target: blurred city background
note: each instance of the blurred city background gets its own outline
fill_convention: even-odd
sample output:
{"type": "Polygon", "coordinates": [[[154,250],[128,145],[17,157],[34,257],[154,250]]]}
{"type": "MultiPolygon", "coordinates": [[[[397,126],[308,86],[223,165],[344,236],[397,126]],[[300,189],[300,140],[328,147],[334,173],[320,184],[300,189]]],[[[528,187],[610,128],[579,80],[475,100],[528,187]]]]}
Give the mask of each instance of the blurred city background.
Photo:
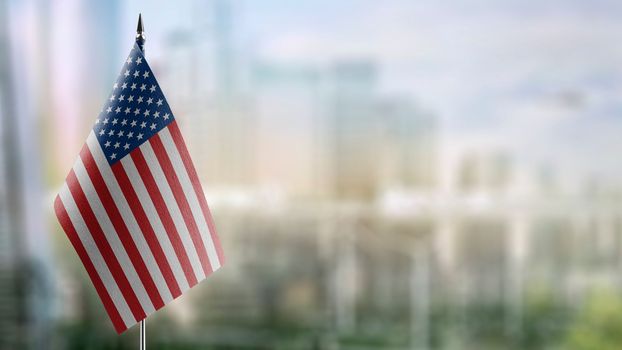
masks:
{"type": "Polygon", "coordinates": [[[190,0],[168,1],[0,0],[0,349],[135,349],[138,345],[137,327],[117,336],[79,260],[53,215],[52,201],[92,125],[134,40],[137,15],[142,12],[147,34],[146,53],[183,131],[206,190],[228,263],[206,281],[148,319],[147,337],[149,349],[622,349],[622,164],[619,153],[622,143],[622,5],[619,1],[535,0],[378,1],[190,0]]]}

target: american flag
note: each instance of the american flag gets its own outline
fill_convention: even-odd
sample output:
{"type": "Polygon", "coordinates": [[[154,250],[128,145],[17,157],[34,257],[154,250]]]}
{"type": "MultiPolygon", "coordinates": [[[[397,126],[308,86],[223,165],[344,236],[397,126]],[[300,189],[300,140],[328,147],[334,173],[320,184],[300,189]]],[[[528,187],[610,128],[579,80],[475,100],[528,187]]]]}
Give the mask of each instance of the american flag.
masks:
{"type": "Polygon", "coordinates": [[[171,301],[218,269],[224,262],[223,254],[202,188],[177,124],[169,106],[139,46],[135,45],[129,55],[106,103],[55,200],[54,208],[61,225],[78,254],[117,332],[121,333],[171,301]]]}

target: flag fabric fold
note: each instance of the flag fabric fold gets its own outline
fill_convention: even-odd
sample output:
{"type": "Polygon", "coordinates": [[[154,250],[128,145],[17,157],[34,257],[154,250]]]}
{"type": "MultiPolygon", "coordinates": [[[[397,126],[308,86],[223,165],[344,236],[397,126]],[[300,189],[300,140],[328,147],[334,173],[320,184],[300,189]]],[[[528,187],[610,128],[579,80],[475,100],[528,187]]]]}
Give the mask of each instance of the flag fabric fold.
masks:
{"type": "Polygon", "coordinates": [[[134,45],[108,99],[55,200],[55,211],[61,225],[82,262],[117,332],[121,333],[182,294],[222,266],[225,259],[201,185],[176,121],[155,77],[138,45],[134,45]]]}

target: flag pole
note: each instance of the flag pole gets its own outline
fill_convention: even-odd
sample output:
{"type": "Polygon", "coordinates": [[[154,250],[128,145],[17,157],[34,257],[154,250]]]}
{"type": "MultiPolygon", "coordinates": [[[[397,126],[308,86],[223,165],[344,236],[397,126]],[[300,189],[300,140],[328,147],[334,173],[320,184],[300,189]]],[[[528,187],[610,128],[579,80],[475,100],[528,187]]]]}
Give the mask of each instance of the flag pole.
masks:
{"type": "MultiPolygon", "coordinates": [[[[139,15],[137,27],[136,42],[143,53],[143,55],[145,51],[144,46],[146,40],[142,18],[140,12],[139,15]]],[[[140,329],[139,350],[146,350],[146,319],[140,320],[140,329]]]]}
{"type": "Polygon", "coordinates": [[[140,335],[139,346],[139,350],[146,350],[146,319],[144,319],[140,321],[140,335]]]}

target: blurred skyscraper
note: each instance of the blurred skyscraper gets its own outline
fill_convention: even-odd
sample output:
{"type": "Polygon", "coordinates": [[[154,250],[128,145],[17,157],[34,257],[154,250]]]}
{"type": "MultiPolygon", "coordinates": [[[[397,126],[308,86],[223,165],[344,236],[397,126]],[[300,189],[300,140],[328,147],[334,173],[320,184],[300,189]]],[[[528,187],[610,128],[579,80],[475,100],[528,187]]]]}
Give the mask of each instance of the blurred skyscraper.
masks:
{"type": "Polygon", "coordinates": [[[336,62],[327,80],[329,84],[327,134],[329,135],[327,156],[331,161],[328,172],[331,176],[334,195],[340,198],[361,199],[372,199],[380,195],[382,191],[388,188],[431,189],[438,173],[438,124],[435,116],[418,109],[410,99],[390,96],[382,96],[379,91],[379,75],[377,66],[370,60],[336,62]]]}
{"type": "Polygon", "coordinates": [[[51,1],[43,15],[47,19],[43,22],[47,28],[41,33],[41,47],[57,49],[45,51],[41,57],[40,67],[47,78],[45,82],[49,88],[42,90],[46,108],[43,112],[47,116],[46,120],[52,120],[48,126],[52,131],[49,141],[55,153],[51,166],[63,176],[66,169],[72,166],[74,159],[74,154],[78,151],[101,109],[103,100],[111,90],[114,79],[120,69],[119,52],[122,40],[118,31],[120,14],[119,2],[115,0],[102,2],[93,2],[81,0],[51,1]]]}
{"type": "Polygon", "coordinates": [[[50,267],[50,244],[44,224],[45,216],[41,201],[44,197],[43,182],[41,176],[43,166],[39,151],[43,132],[39,116],[44,112],[40,107],[44,89],[38,82],[42,62],[45,58],[45,44],[40,40],[45,30],[47,2],[41,7],[36,6],[34,1],[19,2],[0,2],[0,146],[2,150],[0,160],[0,349],[44,349],[48,347],[53,303],[53,272],[50,267]]]}
{"type": "Polygon", "coordinates": [[[298,65],[288,65],[264,62],[255,64],[252,83],[254,112],[258,120],[257,127],[257,156],[255,164],[258,176],[257,181],[260,186],[276,187],[295,197],[316,197],[327,194],[323,185],[326,165],[322,160],[323,124],[322,125],[323,105],[326,101],[321,91],[323,77],[320,70],[312,66],[298,65]]]}
{"type": "Polygon", "coordinates": [[[381,145],[384,151],[380,165],[382,178],[378,181],[383,185],[392,188],[429,191],[436,187],[440,171],[439,150],[439,124],[437,116],[420,108],[410,98],[387,97],[380,100],[376,109],[381,120],[383,133],[381,145]]]}
{"type": "Polygon", "coordinates": [[[380,133],[382,122],[381,116],[376,113],[378,74],[376,65],[372,62],[366,61],[346,61],[335,64],[331,72],[330,80],[330,109],[329,113],[330,123],[329,135],[332,135],[329,145],[331,162],[330,169],[333,180],[332,188],[335,196],[344,198],[371,199],[378,193],[380,169],[377,162],[382,160],[381,154],[380,133]]]}
{"type": "Polygon", "coordinates": [[[244,53],[236,36],[236,20],[235,13],[237,1],[217,0],[213,1],[191,1],[193,13],[190,30],[171,33],[166,53],[177,59],[169,60],[176,70],[181,67],[181,74],[167,75],[172,68],[165,70],[163,79],[170,82],[163,85],[180,87],[169,92],[171,103],[177,114],[183,129],[187,128],[188,141],[194,152],[195,161],[199,174],[212,183],[226,186],[241,187],[250,185],[256,178],[253,171],[256,121],[252,112],[248,94],[242,89],[243,69],[240,63],[244,53]]]}

